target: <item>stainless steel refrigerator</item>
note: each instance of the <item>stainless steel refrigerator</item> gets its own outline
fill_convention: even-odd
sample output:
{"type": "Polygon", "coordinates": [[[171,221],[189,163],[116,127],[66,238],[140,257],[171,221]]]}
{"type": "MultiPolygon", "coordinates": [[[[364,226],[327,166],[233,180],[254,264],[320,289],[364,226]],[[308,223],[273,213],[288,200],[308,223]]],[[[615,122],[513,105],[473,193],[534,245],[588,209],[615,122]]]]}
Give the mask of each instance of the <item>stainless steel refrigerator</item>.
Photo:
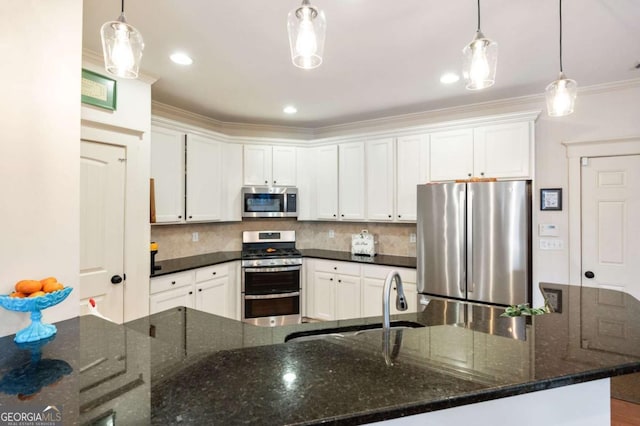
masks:
{"type": "Polygon", "coordinates": [[[418,292],[434,296],[461,299],[499,305],[510,305],[531,302],[531,181],[501,181],[488,182],[428,184],[418,186],[417,253],[418,292]]]}

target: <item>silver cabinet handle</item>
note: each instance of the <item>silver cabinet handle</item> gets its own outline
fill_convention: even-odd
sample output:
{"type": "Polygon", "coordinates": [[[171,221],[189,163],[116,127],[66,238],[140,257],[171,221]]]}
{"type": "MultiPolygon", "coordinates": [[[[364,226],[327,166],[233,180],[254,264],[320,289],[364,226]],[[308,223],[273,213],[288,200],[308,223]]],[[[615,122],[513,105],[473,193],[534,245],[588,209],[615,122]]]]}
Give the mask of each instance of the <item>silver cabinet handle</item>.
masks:
{"type": "Polygon", "coordinates": [[[244,298],[246,300],[254,300],[275,299],[291,297],[299,296],[301,292],[291,292],[289,293],[270,294],[262,295],[245,295],[244,298]]]}

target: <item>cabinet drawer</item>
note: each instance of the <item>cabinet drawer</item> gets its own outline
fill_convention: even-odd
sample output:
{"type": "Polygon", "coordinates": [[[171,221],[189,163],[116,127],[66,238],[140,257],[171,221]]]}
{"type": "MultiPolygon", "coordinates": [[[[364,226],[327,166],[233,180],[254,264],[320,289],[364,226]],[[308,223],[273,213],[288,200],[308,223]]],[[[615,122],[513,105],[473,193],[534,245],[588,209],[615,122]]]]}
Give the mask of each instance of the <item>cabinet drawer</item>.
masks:
{"type": "Polygon", "coordinates": [[[363,276],[367,278],[385,279],[390,271],[395,270],[399,272],[403,282],[406,281],[412,283],[416,283],[417,274],[415,269],[386,266],[366,265],[368,266],[363,266],[363,276]]]}
{"type": "Polygon", "coordinates": [[[192,271],[184,271],[186,272],[177,273],[159,277],[152,278],[150,284],[150,294],[154,294],[160,292],[168,290],[182,287],[192,285],[193,281],[193,275],[192,271]]]}
{"type": "Polygon", "coordinates": [[[321,260],[316,260],[315,265],[316,271],[328,272],[342,274],[359,276],[361,271],[361,267],[359,264],[350,262],[341,262],[321,260]]]}
{"type": "Polygon", "coordinates": [[[224,276],[228,276],[228,264],[224,264],[216,265],[197,269],[195,272],[195,279],[196,283],[197,283],[224,276]]]}

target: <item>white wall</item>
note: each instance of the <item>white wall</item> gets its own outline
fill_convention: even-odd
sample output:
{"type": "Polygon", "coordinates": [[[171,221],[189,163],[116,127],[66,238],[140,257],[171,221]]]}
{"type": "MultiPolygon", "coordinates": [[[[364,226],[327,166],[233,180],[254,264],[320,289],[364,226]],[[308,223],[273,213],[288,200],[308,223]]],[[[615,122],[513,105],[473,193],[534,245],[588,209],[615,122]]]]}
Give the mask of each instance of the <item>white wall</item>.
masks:
{"type": "MultiPolygon", "coordinates": [[[[148,314],[150,252],[149,197],[151,105],[151,84],[154,80],[145,77],[135,80],[116,78],[117,94],[117,109],[113,111],[82,104],[82,114],[83,137],[88,134],[95,134],[100,132],[85,132],[87,128],[102,128],[107,131],[108,139],[97,138],[97,142],[114,143],[125,147],[127,156],[126,175],[125,247],[124,252],[125,259],[124,272],[126,276],[124,292],[124,321],[129,321],[148,314]]],[[[85,55],[82,67],[106,75],[102,63],[96,63],[95,59],[85,55]]]]}
{"type": "MultiPolygon", "coordinates": [[[[33,0],[6,0],[0,3],[3,36],[0,40],[0,55],[3,59],[0,75],[2,83],[2,100],[0,157],[0,295],[11,291],[16,281],[23,279],[40,279],[52,275],[69,287],[77,287],[79,262],[79,192],[80,84],[82,24],[82,0],[37,1],[33,0]]],[[[78,292],[74,290],[64,302],[45,311],[42,319],[49,323],[77,316],[78,292]]],[[[12,334],[29,323],[28,314],[10,312],[0,308],[0,335],[12,334]]]]}

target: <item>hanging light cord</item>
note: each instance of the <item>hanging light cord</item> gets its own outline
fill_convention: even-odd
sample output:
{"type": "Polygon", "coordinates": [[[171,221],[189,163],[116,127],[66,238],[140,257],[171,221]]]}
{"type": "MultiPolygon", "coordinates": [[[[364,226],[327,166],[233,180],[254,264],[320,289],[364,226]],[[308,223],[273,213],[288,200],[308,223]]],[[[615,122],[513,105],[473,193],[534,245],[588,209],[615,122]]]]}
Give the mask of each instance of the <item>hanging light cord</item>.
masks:
{"type": "Polygon", "coordinates": [[[561,74],[563,72],[562,55],[562,0],[559,0],[559,21],[560,35],[559,40],[560,66],[560,70],[561,74]]]}
{"type": "Polygon", "coordinates": [[[122,0],[121,5],[121,13],[124,13],[124,0],[122,0]]]}
{"type": "Polygon", "coordinates": [[[477,30],[479,33],[480,29],[480,0],[478,0],[477,3],[478,14],[477,19],[477,30]]]}

